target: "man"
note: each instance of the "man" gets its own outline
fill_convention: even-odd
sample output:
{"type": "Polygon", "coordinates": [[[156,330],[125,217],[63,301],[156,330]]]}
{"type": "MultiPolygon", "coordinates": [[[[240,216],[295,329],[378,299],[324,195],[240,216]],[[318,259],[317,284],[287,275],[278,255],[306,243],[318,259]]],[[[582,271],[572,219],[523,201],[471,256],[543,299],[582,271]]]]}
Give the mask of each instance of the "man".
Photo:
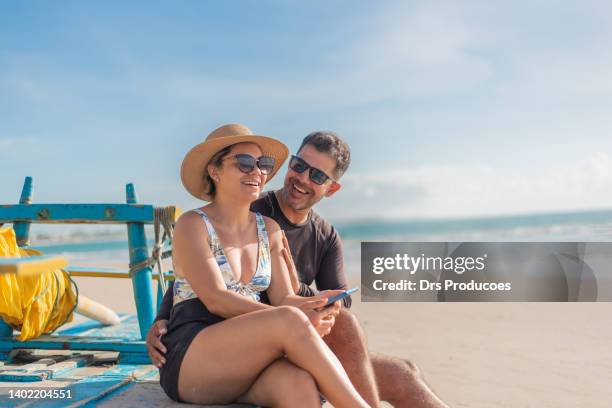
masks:
{"type": "MultiPolygon", "coordinates": [[[[305,137],[296,155],[291,157],[283,188],[277,191],[265,193],[251,205],[251,209],[275,220],[284,232],[286,237],[284,255],[288,264],[294,289],[301,296],[313,296],[316,292],[309,286],[315,281],[318,290],[347,289],[347,281],[344,269],[342,243],[337,231],[311,208],[324,197],[330,197],[340,189],[339,180],[350,164],[350,151],[348,145],[334,132],[314,132],[305,137]]],[[[378,407],[381,399],[397,407],[447,407],[424,382],[416,366],[407,361],[375,353],[368,352],[364,333],[356,318],[348,309],[351,303],[350,298],[344,298],[344,307],[327,308],[308,317],[342,363],[355,387],[371,406],[378,407]]],[[[172,290],[167,291],[158,316],[147,336],[147,347],[152,360],[158,367],[165,362],[162,353],[166,351],[159,337],[164,333],[172,302],[172,290]]]]}

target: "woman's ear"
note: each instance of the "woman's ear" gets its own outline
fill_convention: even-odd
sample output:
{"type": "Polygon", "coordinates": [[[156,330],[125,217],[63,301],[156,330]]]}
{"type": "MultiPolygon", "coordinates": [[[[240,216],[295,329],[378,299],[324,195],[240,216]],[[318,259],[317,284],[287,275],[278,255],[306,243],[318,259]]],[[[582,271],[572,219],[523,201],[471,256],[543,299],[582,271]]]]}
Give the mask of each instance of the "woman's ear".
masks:
{"type": "Polygon", "coordinates": [[[211,178],[216,182],[220,181],[219,180],[219,175],[218,168],[215,166],[211,164],[209,164],[207,168],[208,173],[211,178]]]}

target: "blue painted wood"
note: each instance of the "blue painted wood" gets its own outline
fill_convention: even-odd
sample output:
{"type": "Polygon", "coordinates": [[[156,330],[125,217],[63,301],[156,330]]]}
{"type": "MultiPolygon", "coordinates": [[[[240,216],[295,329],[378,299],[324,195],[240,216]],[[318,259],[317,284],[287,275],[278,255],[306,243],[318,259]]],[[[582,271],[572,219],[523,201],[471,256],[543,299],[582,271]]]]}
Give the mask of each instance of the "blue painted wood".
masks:
{"type": "Polygon", "coordinates": [[[0,352],[6,353],[15,348],[27,348],[56,349],[65,350],[69,349],[76,350],[92,350],[115,351],[129,353],[146,353],[146,346],[144,340],[126,340],[124,337],[78,336],[41,335],[40,337],[26,341],[21,341],[11,338],[0,338],[0,352]]]}
{"type": "Polygon", "coordinates": [[[13,330],[11,326],[6,323],[0,318],[0,337],[11,337],[13,332],[13,330]]]}
{"type": "Polygon", "coordinates": [[[102,326],[92,327],[88,330],[81,332],[80,336],[91,337],[109,337],[122,338],[126,340],[135,340],[140,341],[139,323],[136,315],[124,315],[120,317],[120,324],[111,326],[102,326]]]}
{"type": "Polygon", "coordinates": [[[120,353],[119,360],[122,362],[138,364],[151,364],[146,349],[145,342],[141,340],[138,318],[134,315],[124,315],[120,316],[120,324],[113,326],[103,326],[93,321],[87,321],[73,327],[63,330],[57,334],[45,335],[23,342],[17,340],[11,337],[0,338],[0,357],[3,353],[7,354],[13,349],[20,349],[73,350],[91,350],[116,351],[120,353]]]}
{"type": "Polygon", "coordinates": [[[119,356],[119,362],[122,364],[136,364],[147,365],[152,364],[149,356],[146,352],[144,353],[121,353],[119,356]]]}
{"type": "MultiPolygon", "coordinates": [[[[21,246],[26,247],[29,245],[29,236],[30,222],[17,222],[13,224],[13,228],[16,234],[17,243],[21,246]]],[[[19,202],[23,205],[31,204],[33,197],[33,179],[29,176],[25,178],[19,202]]],[[[13,330],[11,326],[7,324],[0,318],[0,337],[11,337],[13,333],[13,330]]],[[[2,224],[1,220],[0,224],[2,224]]]]}
{"type": "Polygon", "coordinates": [[[132,222],[152,224],[154,220],[154,205],[136,205],[110,203],[106,204],[30,204],[0,205],[0,223],[10,223],[16,221],[18,226],[24,223],[80,223],[103,224],[114,224],[132,222]]]}
{"type": "MultiPolygon", "coordinates": [[[[151,268],[146,267],[133,274],[132,281],[139,323],[139,327],[142,339],[145,339],[147,333],[155,318],[155,305],[152,290],[152,273],[151,268]]],[[[130,222],[127,227],[128,229],[128,241],[129,247],[130,265],[137,264],[147,259],[149,255],[144,227],[143,223],[130,222]]],[[[138,203],[138,197],[134,185],[130,183],[126,185],[126,201],[129,205],[138,203]]]]}
{"type": "MultiPolygon", "coordinates": [[[[29,244],[29,240],[30,222],[26,221],[14,223],[13,228],[15,232],[18,245],[22,247],[27,247],[29,244]]],[[[22,205],[28,205],[32,203],[33,197],[33,181],[32,177],[25,177],[24,183],[21,194],[19,202],[22,205]]]]}
{"type": "MultiPolygon", "coordinates": [[[[89,335],[98,336],[102,335],[101,330],[109,328],[113,328],[116,326],[106,326],[95,320],[90,319],[75,326],[58,331],[56,335],[65,336],[84,336],[89,335]]],[[[137,320],[135,316],[126,314],[119,314],[120,326],[129,325],[133,322],[135,320],[137,325],[137,320]]],[[[139,334],[136,326],[132,326],[136,329],[133,334],[134,335],[127,337],[130,339],[139,340],[139,334]]],[[[119,337],[117,334],[112,337],[119,337]]]]}
{"type": "Polygon", "coordinates": [[[46,399],[44,402],[46,408],[63,408],[68,405],[72,407],[95,406],[95,404],[111,393],[122,388],[136,380],[142,381],[155,375],[158,371],[153,366],[147,367],[129,364],[121,364],[102,373],[94,376],[87,377],[65,388],[66,391],[70,391],[71,399],[55,400],[46,399]]]}
{"type": "Polygon", "coordinates": [[[161,283],[159,279],[158,278],[157,288],[157,292],[156,311],[156,316],[159,312],[159,308],[160,309],[164,294],[162,290],[161,283]]]}
{"type": "Polygon", "coordinates": [[[37,382],[57,378],[70,372],[77,368],[89,365],[94,361],[93,354],[73,357],[56,363],[51,359],[42,359],[38,361],[48,361],[44,365],[37,362],[20,366],[10,370],[4,371],[0,371],[0,381],[13,382],[37,382]]]}

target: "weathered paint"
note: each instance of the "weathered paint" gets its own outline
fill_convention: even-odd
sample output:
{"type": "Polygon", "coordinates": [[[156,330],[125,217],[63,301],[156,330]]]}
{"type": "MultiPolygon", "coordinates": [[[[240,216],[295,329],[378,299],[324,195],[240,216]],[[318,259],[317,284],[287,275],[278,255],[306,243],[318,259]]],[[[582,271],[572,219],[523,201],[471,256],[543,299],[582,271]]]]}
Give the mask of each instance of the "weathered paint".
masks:
{"type": "MultiPolygon", "coordinates": [[[[13,328],[9,325],[5,323],[1,318],[0,321],[0,338],[5,337],[11,337],[13,332],[13,328]]],[[[1,360],[1,355],[0,358],[1,360]]]]}
{"type": "Polygon", "coordinates": [[[157,287],[157,293],[156,310],[156,314],[158,314],[163,300],[164,293],[163,293],[160,280],[158,278],[157,287]]]}
{"type": "Polygon", "coordinates": [[[42,359],[38,362],[24,365],[16,369],[0,372],[0,381],[19,382],[31,382],[42,381],[58,377],[64,375],[77,368],[91,364],[94,360],[92,354],[73,357],[60,362],[55,362],[51,359],[42,359]]]}
{"type": "MultiPolygon", "coordinates": [[[[138,316],[141,338],[145,339],[148,331],[154,320],[156,310],[152,290],[152,271],[150,267],[146,267],[132,274],[132,280],[134,295],[138,316]]],[[[130,265],[135,265],[149,258],[149,253],[143,223],[133,222],[128,222],[127,226],[128,232],[128,237],[130,265]]],[[[134,204],[138,202],[138,197],[134,185],[130,183],[126,185],[126,202],[129,204],[134,204]]]]}
{"type": "MultiPolygon", "coordinates": [[[[30,223],[26,219],[21,222],[14,222],[13,228],[15,232],[18,245],[25,247],[29,245],[29,239],[30,223]]],[[[25,177],[24,183],[19,201],[20,205],[26,206],[31,204],[33,199],[33,181],[32,177],[25,177]]],[[[11,221],[1,221],[0,219],[0,223],[7,222],[13,222],[11,221]]]]}
{"type": "Polygon", "coordinates": [[[7,352],[15,348],[63,349],[84,350],[100,350],[126,352],[147,352],[144,340],[127,340],[123,337],[93,336],[70,336],[48,335],[42,335],[37,338],[26,341],[21,341],[10,338],[0,338],[0,350],[7,352]]]}
{"type": "Polygon", "coordinates": [[[27,205],[23,204],[8,206],[0,208],[0,223],[8,223],[16,221],[17,226],[26,223],[61,223],[102,224],[117,224],[133,222],[152,224],[154,220],[154,205],[136,205],[113,203],[108,204],[31,204],[27,205]]]}
{"type": "MultiPolygon", "coordinates": [[[[87,378],[70,386],[77,399],[52,402],[58,406],[83,406],[94,405],[110,393],[127,385],[136,377],[148,377],[157,374],[157,369],[151,365],[143,339],[154,317],[155,305],[152,294],[151,280],[153,275],[149,267],[133,275],[133,284],[138,316],[123,316],[121,325],[108,327],[89,321],[79,326],[61,331],[59,335],[43,335],[36,339],[23,342],[12,339],[12,329],[0,322],[0,360],[5,360],[12,349],[21,348],[49,350],[81,350],[91,352],[105,350],[118,353],[119,364],[104,374],[87,378]]],[[[19,205],[0,205],[0,223],[14,222],[26,226],[22,237],[27,241],[30,223],[127,223],[130,254],[130,262],[134,264],[148,258],[149,254],[144,232],[144,224],[153,223],[154,206],[137,204],[138,199],[132,183],[126,186],[126,204],[31,204],[32,178],[27,178],[19,205]]],[[[129,275],[126,271],[97,268],[84,268],[68,267],[74,275],[89,276],[125,277],[129,275]]],[[[59,371],[68,379],[71,375],[69,368],[70,364],[54,365],[52,376],[57,376],[59,371]]],[[[42,369],[28,374],[16,373],[22,379],[39,379],[49,374],[42,369]]],[[[7,400],[3,394],[0,398],[0,406],[10,406],[17,401],[7,400]]],[[[180,214],[180,209],[174,208],[175,218],[180,214]]],[[[30,400],[26,405],[37,404],[30,400]]],[[[16,404],[21,406],[24,400],[16,404]]]]}
{"type": "Polygon", "coordinates": [[[127,330],[131,330],[135,333],[127,338],[137,340],[138,339],[137,328],[137,319],[135,315],[119,314],[120,324],[116,326],[106,326],[95,320],[90,319],[69,328],[58,331],[57,334],[63,336],[84,336],[88,335],[97,336],[102,336],[106,333],[109,333],[115,337],[127,330]],[[126,329],[118,330],[117,327],[127,327],[126,329]]]}
{"type": "Polygon", "coordinates": [[[116,366],[97,375],[87,377],[68,386],[63,390],[69,390],[72,398],[71,399],[45,400],[45,407],[56,408],[94,406],[96,401],[99,401],[114,391],[123,387],[134,381],[140,381],[153,376],[157,373],[157,369],[153,366],[143,366],[129,364],[116,366]]]}
{"type": "MultiPolygon", "coordinates": [[[[19,246],[26,247],[29,245],[29,236],[30,222],[14,222],[13,227],[16,234],[16,239],[19,246]]],[[[31,204],[33,197],[33,179],[29,176],[25,178],[20,198],[20,205],[26,205],[31,204]]],[[[8,337],[12,336],[13,328],[7,324],[0,318],[0,337],[8,337]]],[[[7,222],[5,221],[0,221],[0,224],[7,222]]]]}

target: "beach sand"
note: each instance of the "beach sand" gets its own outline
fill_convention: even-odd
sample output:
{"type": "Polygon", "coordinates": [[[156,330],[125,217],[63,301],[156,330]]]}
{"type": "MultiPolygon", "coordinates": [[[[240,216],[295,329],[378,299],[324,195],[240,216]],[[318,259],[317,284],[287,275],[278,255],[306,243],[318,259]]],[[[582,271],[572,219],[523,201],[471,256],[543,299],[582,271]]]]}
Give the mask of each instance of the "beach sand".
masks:
{"type": "MultiPolygon", "coordinates": [[[[420,367],[427,381],[442,398],[454,407],[609,407],[612,403],[612,354],[609,347],[612,342],[612,304],[608,303],[363,303],[355,295],[352,309],[364,327],[371,350],[409,359],[420,367]]],[[[81,292],[119,312],[135,313],[130,280],[122,279],[77,278],[81,292]]],[[[353,275],[352,286],[359,286],[359,277],[353,275]]],[[[162,391],[159,398],[166,398],[162,391]]]]}

